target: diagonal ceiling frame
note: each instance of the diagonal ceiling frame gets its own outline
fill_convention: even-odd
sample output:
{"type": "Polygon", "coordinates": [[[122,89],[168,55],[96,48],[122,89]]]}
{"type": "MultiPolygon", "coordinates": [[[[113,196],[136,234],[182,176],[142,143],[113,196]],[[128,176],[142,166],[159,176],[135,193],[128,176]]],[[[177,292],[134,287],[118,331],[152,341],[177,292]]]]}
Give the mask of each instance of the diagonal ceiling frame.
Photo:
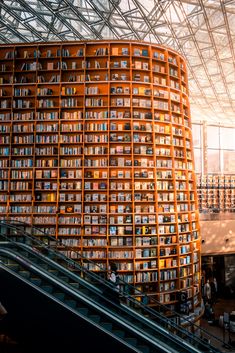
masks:
{"type": "Polygon", "coordinates": [[[235,125],[235,20],[235,0],[144,0],[83,0],[0,0],[0,43],[59,41],[73,40],[118,39],[143,40],[168,46],[180,52],[187,59],[192,118],[195,121],[221,122],[235,125]]]}

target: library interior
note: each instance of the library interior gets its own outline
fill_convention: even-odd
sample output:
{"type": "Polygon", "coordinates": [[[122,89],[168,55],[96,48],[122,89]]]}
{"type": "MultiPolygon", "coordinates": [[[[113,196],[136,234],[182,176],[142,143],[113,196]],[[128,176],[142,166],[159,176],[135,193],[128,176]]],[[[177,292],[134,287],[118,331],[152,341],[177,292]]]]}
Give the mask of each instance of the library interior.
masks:
{"type": "Polygon", "coordinates": [[[234,62],[235,0],[210,0],[148,1],[144,4],[139,1],[108,0],[46,1],[8,1],[0,2],[0,281],[0,350],[4,353],[40,353],[49,349],[53,352],[74,349],[90,352],[96,347],[97,353],[162,352],[235,352],[235,117],[234,62]]]}

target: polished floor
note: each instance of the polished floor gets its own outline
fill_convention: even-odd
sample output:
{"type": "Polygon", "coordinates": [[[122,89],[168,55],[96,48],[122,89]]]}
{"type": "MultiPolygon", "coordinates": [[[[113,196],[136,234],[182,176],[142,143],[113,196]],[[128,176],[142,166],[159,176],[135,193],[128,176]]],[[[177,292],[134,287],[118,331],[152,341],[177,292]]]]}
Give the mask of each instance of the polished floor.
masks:
{"type": "Polygon", "coordinates": [[[225,299],[219,298],[213,307],[215,320],[212,322],[203,316],[201,323],[201,327],[203,328],[211,334],[210,340],[212,344],[218,348],[222,352],[235,353],[235,332],[231,332],[228,327],[226,330],[222,324],[222,318],[224,317],[224,313],[228,313],[228,315],[233,311],[235,311],[235,298],[225,299]],[[223,344],[219,341],[212,337],[218,338],[231,346],[230,348],[223,344]]]}

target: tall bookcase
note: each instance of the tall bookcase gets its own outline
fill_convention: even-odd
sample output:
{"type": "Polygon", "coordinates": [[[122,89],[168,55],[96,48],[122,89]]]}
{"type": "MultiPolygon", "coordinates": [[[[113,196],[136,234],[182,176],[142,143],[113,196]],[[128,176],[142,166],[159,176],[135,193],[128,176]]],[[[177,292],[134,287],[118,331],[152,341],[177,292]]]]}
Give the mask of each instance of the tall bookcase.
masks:
{"type": "Polygon", "coordinates": [[[115,262],[122,278],[161,302],[173,307],[177,304],[179,292],[187,292],[189,308],[193,309],[200,304],[200,244],[196,181],[194,169],[191,126],[186,67],[185,60],[175,51],[148,43],[132,41],[90,41],[84,42],[43,43],[2,45],[0,51],[0,202],[1,218],[9,217],[32,224],[60,239],[70,250],[65,253],[75,259],[79,250],[83,256],[93,260],[97,265],[84,261],[84,265],[95,271],[106,271],[110,262],[115,262]]]}
{"type": "Polygon", "coordinates": [[[204,175],[198,174],[197,177],[198,202],[199,212],[206,213],[235,212],[235,175],[230,174],[222,175],[212,174],[208,174],[204,175]]]}

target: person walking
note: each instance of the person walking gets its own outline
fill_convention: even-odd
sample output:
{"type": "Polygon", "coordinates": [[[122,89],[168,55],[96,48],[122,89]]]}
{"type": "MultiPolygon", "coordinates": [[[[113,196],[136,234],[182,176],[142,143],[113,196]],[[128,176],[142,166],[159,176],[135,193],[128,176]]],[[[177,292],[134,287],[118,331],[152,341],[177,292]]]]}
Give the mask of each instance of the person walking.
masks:
{"type": "Polygon", "coordinates": [[[120,288],[119,281],[119,276],[117,272],[117,267],[115,263],[111,263],[110,265],[110,269],[108,273],[107,279],[114,285],[114,288],[110,288],[108,291],[108,297],[114,301],[116,303],[120,303],[119,298],[119,292],[120,288]]]}
{"type": "Polygon", "coordinates": [[[108,280],[114,284],[117,291],[119,291],[120,288],[119,283],[119,276],[117,271],[117,267],[115,263],[111,263],[110,266],[110,271],[108,273],[108,280]]]}
{"type": "Polygon", "coordinates": [[[204,292],[205,304],[208,303],[210,304],[211,300],[211,288],[210,284],[209,279],[208,279],[204,286],[204,292]]]}

